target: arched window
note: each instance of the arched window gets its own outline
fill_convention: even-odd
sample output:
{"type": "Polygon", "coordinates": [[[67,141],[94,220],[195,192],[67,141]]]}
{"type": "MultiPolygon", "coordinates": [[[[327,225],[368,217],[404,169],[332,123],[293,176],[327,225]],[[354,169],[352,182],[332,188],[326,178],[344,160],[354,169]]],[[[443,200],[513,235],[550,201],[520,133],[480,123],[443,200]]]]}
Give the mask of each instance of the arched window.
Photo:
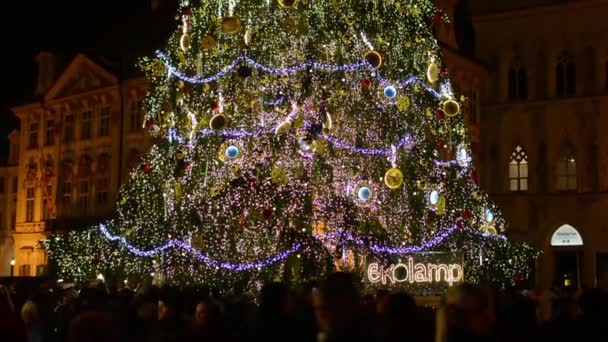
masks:
{"type": "Polygon", "coordinates": [[[559,57],[556,69],[556,88],[558,96],[574,96],[576,92],[576,69],[575,64],[572,57],[564,51],[559,57]]]}
{"type": "Polygon", "coordinates": [[[508,75],[508,94],[510,100],[526,100],[528,97],[528,87],[527,72],[524,66],[523,66],[520,58],[514,58],[511,64],[508,75]]]}
{"type": "Polygon", "coordinates": [[[528,191],[528,158],[526,153],[522,147],[518,145],[515,149],[511,155],[510,159],[509,168],[509,187],[510,191],[528,191]]]}
{"type": "Polygon", "coordinates": [[[558,179],[558,190],[565,191],[571,191],[577,189],[577,168],[576,159],[573,148],[570,146],[568,146],[563,149],[559,160],[557,173],[558,179]]]}

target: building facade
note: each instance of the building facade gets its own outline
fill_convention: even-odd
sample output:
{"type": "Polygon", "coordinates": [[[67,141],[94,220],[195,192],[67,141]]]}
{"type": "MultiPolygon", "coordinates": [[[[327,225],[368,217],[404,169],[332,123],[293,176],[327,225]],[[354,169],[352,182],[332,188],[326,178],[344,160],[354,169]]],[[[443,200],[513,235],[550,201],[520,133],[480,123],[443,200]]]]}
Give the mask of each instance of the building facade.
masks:
{"type": "Polygon", "coordinates": [[[137,163],[140,156],[147,151],[153,142],[144,129],[144,115],[141,102],[146,92],[147,84],[145,79],[140,77],[124,79],[102,64],[82,54],[76,55],[60,73],[56,74],[57,62],[54,55],[42,52],[37,57],[39,75],[36,91],[37,101],[12,108],[20,123],[21,130],[13,138],[18,141],[18,158],[11,172],[17,175],[16,189],[11,188],[16,199],[7,201],[15,205],[12,237],[15,276],[41,276],[47,272],[47,256],[39,241],[54,232],[83,227],[98,222],[111,213],[119,187],[128,177],[129,172],[137,163]]]}
{"type": "Polygon", "coordinates": [[[9,276],[13,273],[14,266],[10,263],[14,258],[14,245],[13,234],[16,223],[17,192],[18,188],[18,175],[19,131],[15,130],[9,134],[9,154],[6,166],[0,167],[0,277],[9,276]]]}
{"type": "Polygon", "coordinates": [[[481,104],[480,119],[480,149],[477,155],[480,166],[480,183],[500,206],[510,225],[509,233],[512,238],[528,242],[543,250],[543,254],[537,266],[537,284],[544,288],[556,285],[605,286],[608,273],[608,137],[601,132],[608,126],[608,22],[603,17],[608,11],[608,0],[587,0],[583,1],[542,1],[542,5],[505,11],[496,10],[474,17],[476,56],[488,66],[490,73],[479,94],[481,104]]]}

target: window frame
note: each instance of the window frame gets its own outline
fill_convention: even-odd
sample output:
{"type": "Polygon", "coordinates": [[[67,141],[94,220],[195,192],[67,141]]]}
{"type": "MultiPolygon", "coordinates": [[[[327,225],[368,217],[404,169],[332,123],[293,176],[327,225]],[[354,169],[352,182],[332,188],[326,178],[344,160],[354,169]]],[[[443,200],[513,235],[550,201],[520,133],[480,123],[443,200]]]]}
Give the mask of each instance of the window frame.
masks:
{"type": "Polygon", "coordinates": [[[65,115],[64,120],[63,135],[63,139],[64,143],[70,143],[74,142],[75,138],[75,115],[71,113],[65,115]]]}
{"type": "Polygon", "coordinates": [[[110,136],[110,124],[111,108],[108,104],[107,106],[103,106],[100,108],[99,115],[99,126],[98,133],[99,137],[110,136]]]}
{"type": "Polygon", "coordinates": [[[39,130],[40,126],[38,122],[31,122],[29,126],[28,149],[33,149],[38,148],[39,144],[39,130]]]}
{"type": "Polygon", "coordinates": [[[525,150],[521,145],[517,145],[514,150],[511,154],[509,158],[508,176],[509,182],[509,192],[525,192],[529,190],[529,163],[528,156],[525,150]]]}
{"type": "Polygon", "coordinates": [[[82,112],[81,111],[80,126],[80,140],[88,140],[92,138],[92,111],[90,110],[86,110],[82,112]]]}
{"type": "Polygon", "coordinates": [[[45,142],[44,146],[53,146],[55,143],[55,120],[51,119],[45,121],[45,142]]]}
{"type": "Polygon", "coordinates": [[[27,188],[26,189],[26,203],[25,222],[30,223],[30,222],[34,222],[35,212],[34,214],[35,208],[35,198],[36,194],[35,187],[29,187],[27,188]]]}
{"type": "Polygon", "coordinates": [[[567,148],[562,151],[558,162],[557,173],[557,190],[564,192],[578,191],[578,179],[577,160],[572,148],[567,148]]]}

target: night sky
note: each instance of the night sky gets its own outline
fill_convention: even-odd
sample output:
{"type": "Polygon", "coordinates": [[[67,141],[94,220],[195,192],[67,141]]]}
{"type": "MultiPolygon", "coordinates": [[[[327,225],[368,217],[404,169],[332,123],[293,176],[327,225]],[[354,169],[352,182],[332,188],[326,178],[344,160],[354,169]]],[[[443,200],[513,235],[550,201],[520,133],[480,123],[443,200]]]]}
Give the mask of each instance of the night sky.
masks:
{"type": "Polygon", "coordinates": [[[11,130],[18,126],[18,120],[14,118],[9,109],[13,106],[32,102],[36,79],[36,67],[34,56],[41,50],[50,51],[67,60],[76,53],[83,52],[89,55],[120,61],[126,55],[142,56],[164,46],[169,34],[174,30],[176,23],[174,19],[176,1],[166,1],[172,4],[154,13],[150,8],[150,0],[122,0],[88,1],[57,0],[53,1],[4,1],[0,8],[1,59],[3,71],[2,76],[2,89],[0,93],[0,163],[4,162],[7,149],[6,137],[11,130]]]}

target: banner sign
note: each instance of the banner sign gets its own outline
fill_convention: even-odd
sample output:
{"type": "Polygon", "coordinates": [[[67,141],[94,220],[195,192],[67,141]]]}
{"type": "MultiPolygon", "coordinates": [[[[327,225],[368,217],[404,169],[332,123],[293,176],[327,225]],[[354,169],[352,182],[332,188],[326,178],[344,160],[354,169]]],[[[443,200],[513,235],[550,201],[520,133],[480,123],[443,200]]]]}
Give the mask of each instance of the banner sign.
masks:
{"type": "Polygon", "coordinates": [[[407,291],[412,294],[420,294],[443,293],[447,288],[464,281],[464,273],[463,258],[461,253],[420,253],[398,256],[396,260],[381,262],[383,261],[370,260],[367,264],[365,271],[365,279],[373,288],[382,288],[407,291]]]}

